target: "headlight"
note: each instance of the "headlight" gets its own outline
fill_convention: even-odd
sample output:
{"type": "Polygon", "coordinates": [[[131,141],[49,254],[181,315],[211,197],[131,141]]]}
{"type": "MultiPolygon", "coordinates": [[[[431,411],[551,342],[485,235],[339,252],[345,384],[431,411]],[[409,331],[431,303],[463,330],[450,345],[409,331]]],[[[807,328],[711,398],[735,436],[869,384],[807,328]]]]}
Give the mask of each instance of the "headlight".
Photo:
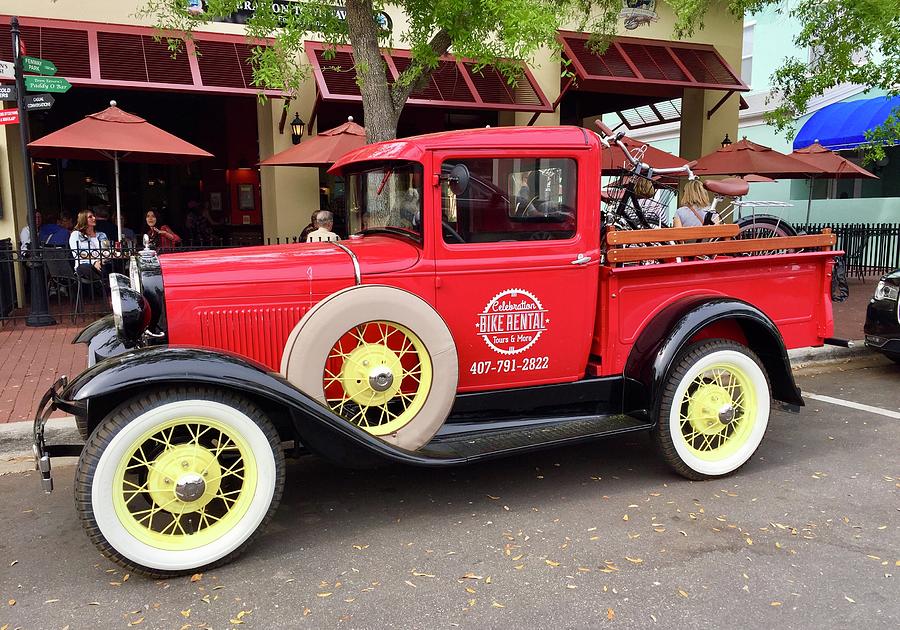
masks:
{"type": "Polygon", "coordinates": [[[140,269],[138,262],[138,257],[134,256],[130,258],[129,269],[129,273],[130,285],[132,289],[140,293],[142,292],[140,269]]]}
{"type": "Polygon", "coordinates": [[[144,296],[130,287],[128,278],[121,274],[114,273],[110,275],[111,300],[114,320],[118,336],[126,347],[132,347],[137,344],[142,334],[148,327],[150,320],[150,308],[144,296]]]}
{"type": "Polygon", "coordinates": [[[890,300],[897,301],[900,294],[900,289],[896,286],[889,284],[883,280],[881,280],[876,287],[874,295],[874,300],[890,300]]]}

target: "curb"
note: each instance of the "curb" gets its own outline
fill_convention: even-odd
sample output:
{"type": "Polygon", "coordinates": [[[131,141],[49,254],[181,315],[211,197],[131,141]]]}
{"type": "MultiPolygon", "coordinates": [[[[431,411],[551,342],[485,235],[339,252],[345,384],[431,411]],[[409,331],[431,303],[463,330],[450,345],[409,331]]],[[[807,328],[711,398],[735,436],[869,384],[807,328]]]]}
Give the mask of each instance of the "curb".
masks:
{"type": "MultiPolygon", "coordinates": [[[[824,346],[813,348],[802,348],[788,351],[788,355],[794,371],[817,367],[826,367],[833,364],[877,357],[879,354],[865,346],[863,340],[853,341],[853,347],[824,346]]],[[[0,425],[0,459],[30,456],[32,451],[32,422],[19,421],[0,425]]],[[[46,424],[45,435],[47,443],[66,444],[82,444],[83,442],[76,427],[74,417],[50,419],[46,424]]]]}
{"type": "Polygon", "coordinates": [[[788,355],[793,371],[814,367],[822,367],[841,362],[878,357],[877,353],[866,346],[863,340],[853,340],[852,347],[828,346],[800,348],[788,351],[788,355]]]}
{"type": "MultiPolygon", "coordinates": [[[[0,425],[0,459],[5,459],[27,455],[31,457],[32,452],[33,430],[33,422],[14,422],[0,425]]],[[[84,444],[76,426],[74,417],[69,416],[62,418],[49,419],[45,428],[45,438],[48,443],[69,444],[84,444]]]]}

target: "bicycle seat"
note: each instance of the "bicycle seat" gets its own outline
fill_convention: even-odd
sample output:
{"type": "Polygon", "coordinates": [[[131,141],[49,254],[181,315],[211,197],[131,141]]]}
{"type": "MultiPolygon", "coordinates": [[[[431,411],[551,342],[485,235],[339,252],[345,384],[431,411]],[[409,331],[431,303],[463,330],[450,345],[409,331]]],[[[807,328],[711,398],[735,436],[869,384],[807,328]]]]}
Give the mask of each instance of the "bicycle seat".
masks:
{"type": "Polygon", "coordinates": [[[733,197],[739,197],[748,193],[749,189],[749,183],[739,178],[729,178],[720,180],[709,180],[702,182],[705,189],[715,194],[733,197]]]}

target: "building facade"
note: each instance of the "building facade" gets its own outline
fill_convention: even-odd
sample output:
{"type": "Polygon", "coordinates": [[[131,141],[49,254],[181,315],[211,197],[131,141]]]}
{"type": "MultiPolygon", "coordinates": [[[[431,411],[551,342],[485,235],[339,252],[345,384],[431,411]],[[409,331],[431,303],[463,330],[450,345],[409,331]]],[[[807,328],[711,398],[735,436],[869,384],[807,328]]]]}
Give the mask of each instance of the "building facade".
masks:
{"type": "MultiPolygon", "coordinates": [[[[73,86],[48,112],[30,115],[33,139],[105,108],[109,101],[212,153],[216,157],[181,167],[131,163],[122,166],[121,203],[126,225],[140,233],[147,208],[156,208],[176,230],[185,230],[185,217],[194,207],[207,208],[216,233],[248,240],[298,235],[314,211],[340,203],[336,183],[317,168],[259,167],[259,161],[291,146],[290,121],[297,115],[308,123],[308,134],[336,126],[351,116],[365,125],[349,49],[325,63],[316,42],[308,42],[302,60],[311,70],[297,98],[287,101],[273,91],[262,101],[252,81],[242,18],[202,26],[183,53],[173,58],[163,43],[156,42],[150,19],[137,16],[144,0],[57,2],[50,0],[7,0],[0,16],[0,59],[11,58],[10,16],[19,16],[28,54],[52,60],[73,86]]],[[[548,50],[527,61],[526,77],[511,89],[491,68],[478,72],[466,63],[447,58],[428,86],[411,97],[398,128],[399,135],[490,125],[590,125],[600,114],[680,99],[679,144],[683,157],[695,158],[715,148],[726,133],[736,133],[739,93],[748,89],[740,80],[742,22],[726,12],[726,3],[715,3],[702,28],[688,41],[671,41],[674,16],[666,4],[641,2],[657,19],[637,26],[623,16],[620,37],[601,58],[586,49],[587,35],[571,31],[560,32],[560,42],[575,77],[563,77],[561,62],[548,50]],[[450,78],[461,91],[450,93],[445,85],[450,78]]],[[[36,206],[47,216],[114,204],[112,164],[71,160],[34,160],[36,206]]],[[[16,240],[26,220],[18,124],[0,127],[0,239],[16,240]]],[[[405,16],[395,7],[387,6],[386,13],[396,46],[386,58],[390,72],[403,71],[405,16]]],[[[291,0],[268,0],[287,11],[291,0]]]]}
{"type": "MultiPolygon", "coordinates": [[[[742,80],[752,88],[743,97],[748,107],[739,111],[739,132],[729,137],[734,141],[743,137],[787,154],[797,148],[795,139],[804,137],[804,127],[814,115],[825,112],[833,105],[881,97],[884,93],[851,84],[838,86],[811,100],[807,112],[796,121],[794,133],[790,135],[778,132],[765,121],[765,114],[773,109],[770,77],[790,56],[811,63],[815,60],[816,51],[795,46],[794,40],[800,29],[799,22],[773,7],[756,14],[746,16],[743,27],[741,61],[742,80]]],[[[896,223],[900,218],[900,146],[888,147],[886,161],[865,167],[878,176],[878,180],[854,179],[781,180],[775,183],[753,183],[748,199],[780,201],[791,203],[793,207],[767,210],[795,224],[816,223],[896,223]]],[[[629,135],[650,143],[660,149],[678,153],[683,132],[675,122],[656,125],[629,131],[629,135]]],[[[817,138],[828,148],[839,150],[843,157],[862,165],[861,156],[853,146],[827,144],[828,138],[817,138]]],[[[841,129],[831,129],[832,133],[841,134],[841,129]]],[[[614,125],[622,121],[612,116],[614,125]]]]}

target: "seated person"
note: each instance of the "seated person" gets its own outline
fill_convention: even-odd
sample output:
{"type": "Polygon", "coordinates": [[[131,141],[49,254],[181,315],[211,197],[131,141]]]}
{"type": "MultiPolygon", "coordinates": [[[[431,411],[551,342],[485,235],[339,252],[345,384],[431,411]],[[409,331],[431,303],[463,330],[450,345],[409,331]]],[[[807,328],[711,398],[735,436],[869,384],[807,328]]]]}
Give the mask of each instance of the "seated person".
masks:
{"type": "Polygon", "coordinates": [[[694,179],[687,182],[682,195],[682,206],[677,209],[673,223],[674,227],[696,227],[704,225],[719,225],[722,221],[717,213],[709,211],[711,203],[709,196],[702,183],[699,179],[694,179]]]}
{"type": "Polygon", "coordinates": [[[318,228],[307,235],[306,242],[340,241],[340,237],[332,231],[334,222],[333,215],[330,211],[321,211],[316,214],[316,223],[318,228]]]}
{"type": "Polygon", "coordinates": [[[59,215],[54,222],[42,226],[39,233],[42,244],[53,246],[67,246],[69,243],[70,232],[73,226],[71,215],[67,212],[63,211],[59,215]]]}

